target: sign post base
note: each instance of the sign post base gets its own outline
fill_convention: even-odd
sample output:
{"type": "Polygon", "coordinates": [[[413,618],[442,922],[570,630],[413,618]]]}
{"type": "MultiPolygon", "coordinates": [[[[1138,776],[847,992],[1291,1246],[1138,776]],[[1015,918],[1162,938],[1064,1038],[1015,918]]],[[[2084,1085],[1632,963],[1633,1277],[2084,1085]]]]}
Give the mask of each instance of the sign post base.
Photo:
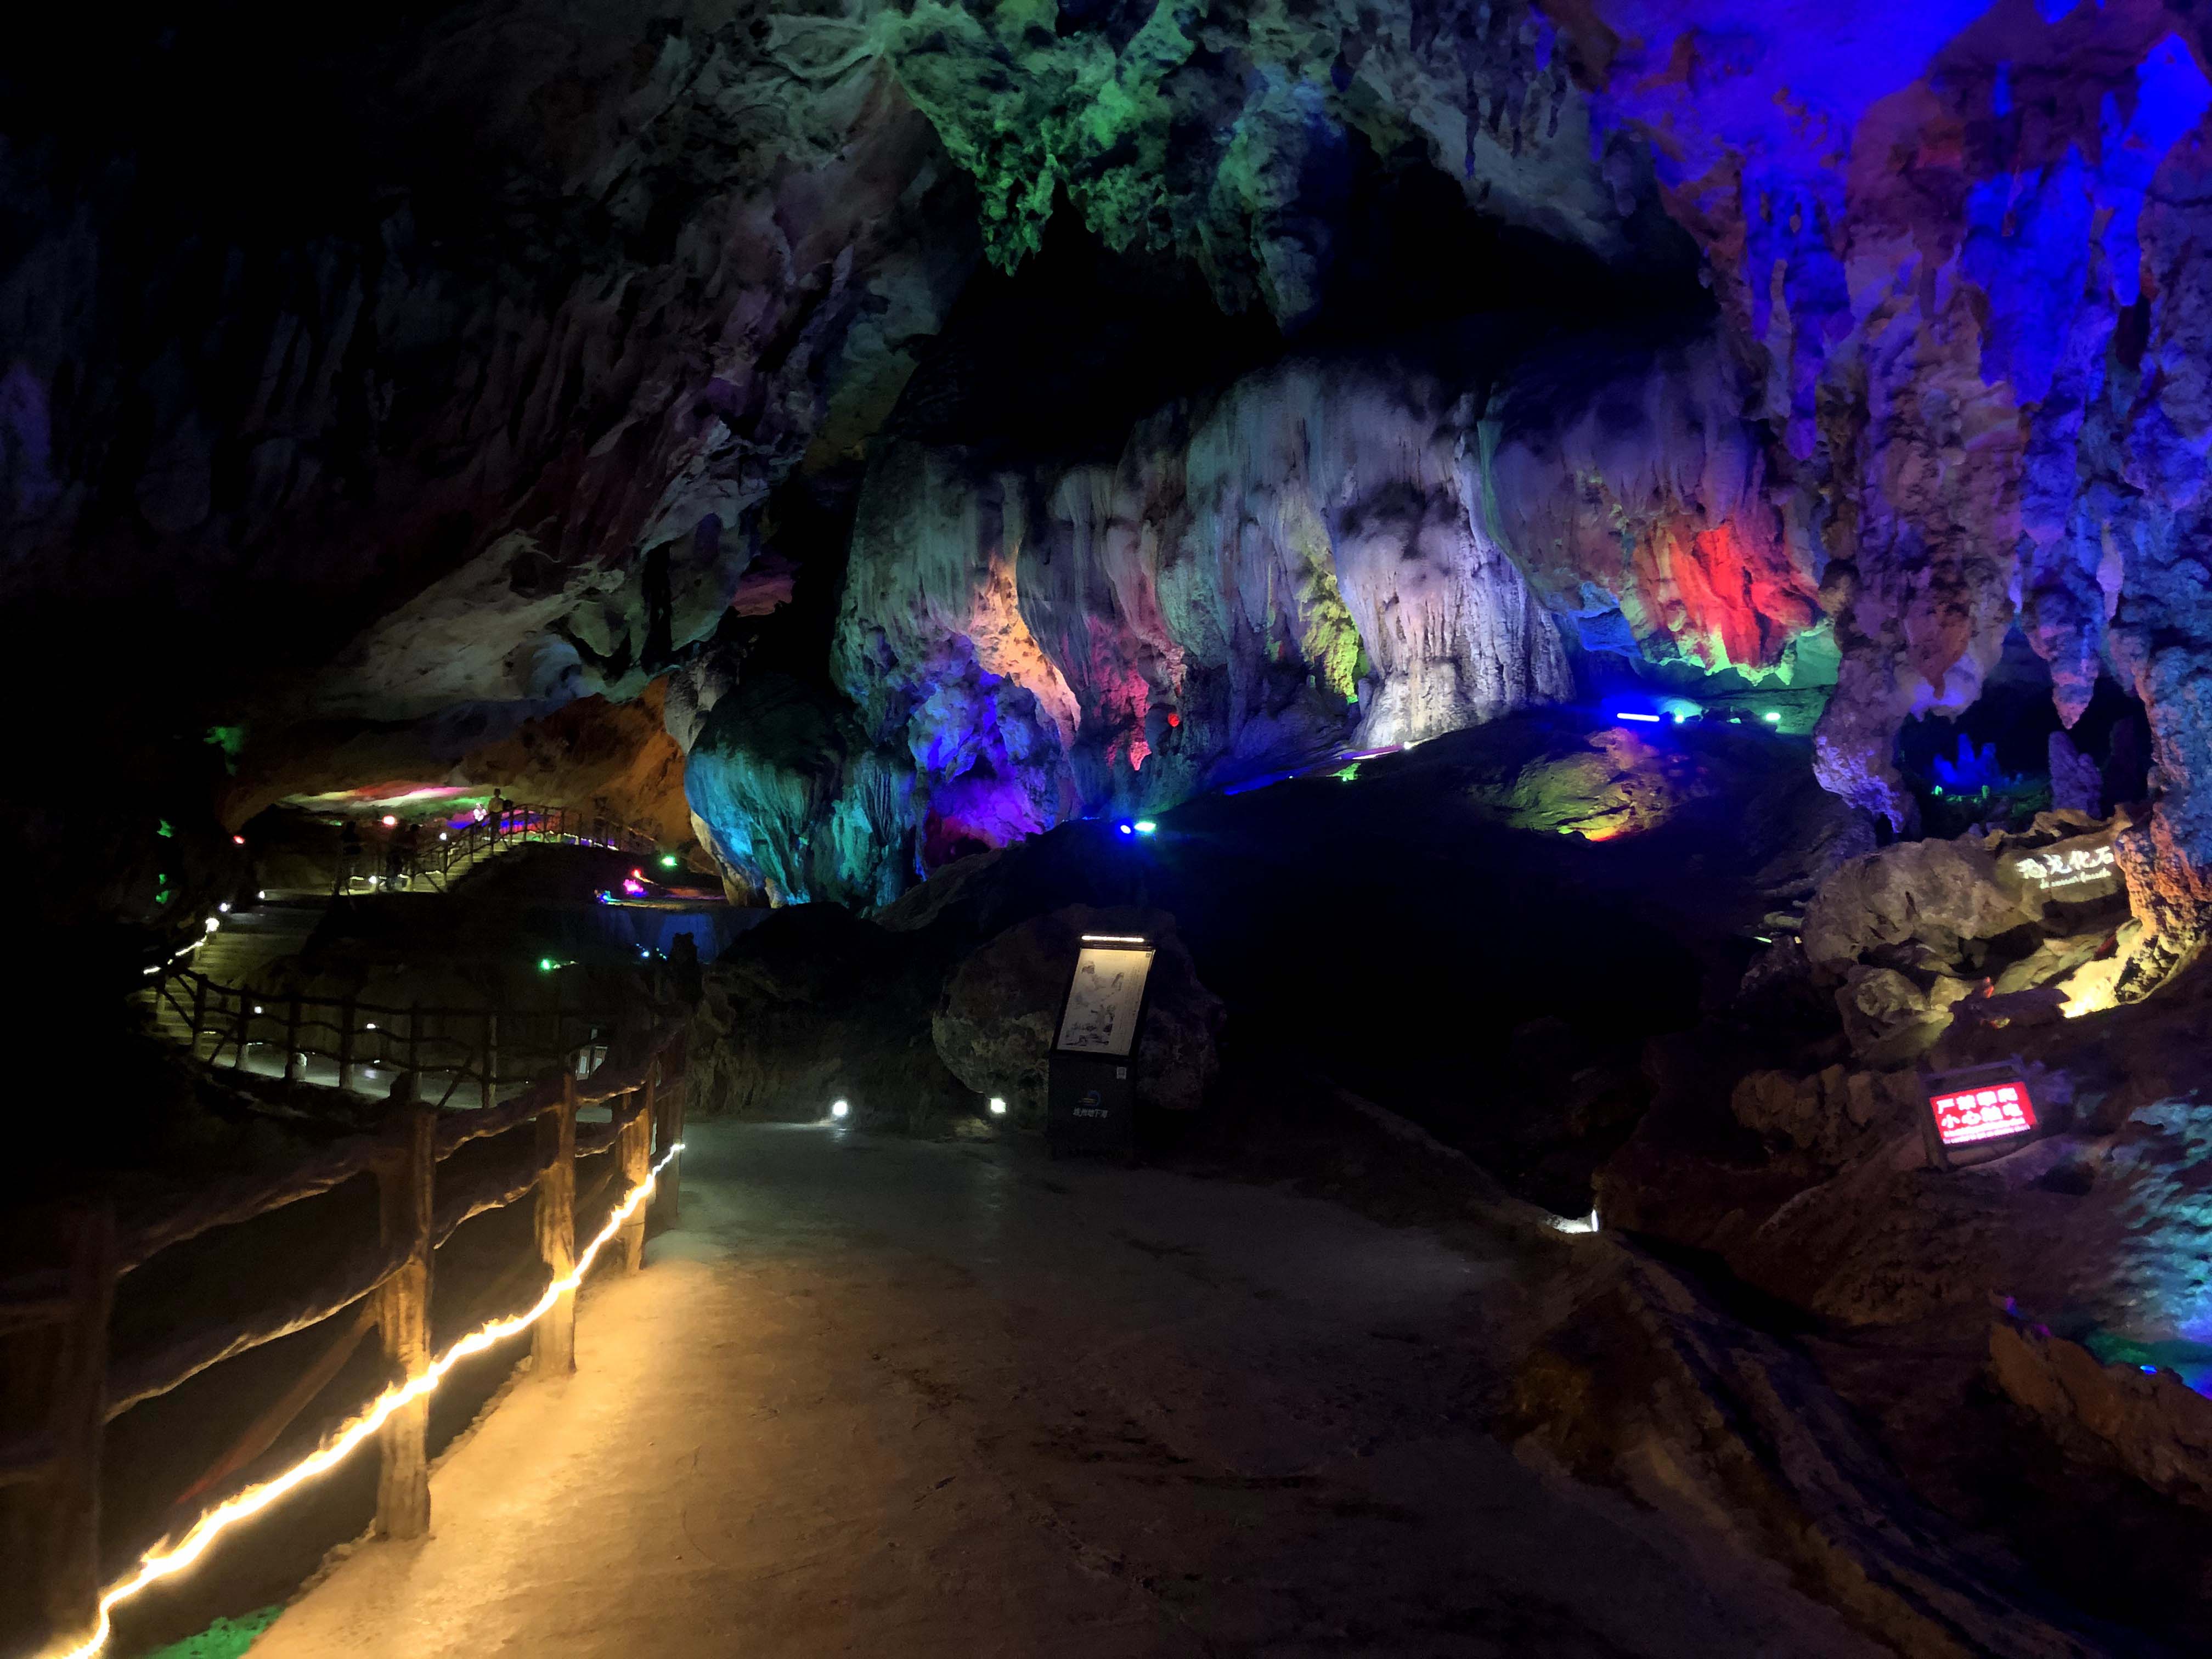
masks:
{"type": "Polygon", "coordinates": [[[1127,1153],[1133,1151],[1134,1085],[1130,1060],[1115,1057],[1054,1054],[1050,1058],[1046,1135],[1054,1156],[1073,1152],[1127,1153]]]}

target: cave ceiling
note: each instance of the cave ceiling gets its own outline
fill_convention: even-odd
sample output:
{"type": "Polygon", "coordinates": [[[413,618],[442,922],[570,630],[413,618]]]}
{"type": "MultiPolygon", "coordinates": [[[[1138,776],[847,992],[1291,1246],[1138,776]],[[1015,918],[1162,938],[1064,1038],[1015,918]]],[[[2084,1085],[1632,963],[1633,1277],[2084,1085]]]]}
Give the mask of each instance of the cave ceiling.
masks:
{"type": "Polygon", "coordinates": [[[1566,691],[1570,647],[1790,684],[1815,656],[1833,684],[1814,751],[1831,790],[1902,827],[1910,808],[1891,757],[1903,721],[1970,705],[2016,628],[2045,661],[2069,720],[2105,678],[2144,702],[2163,793],[2137,876],[2174,902],[2197,902],[2212,841],[2212,726],[2193,690],[2212,629],[2198,546],[2211,410],[2203,42],[2190,5],[2038,3],[1437,3],[726,5],[483,0],[325,15],[240,3],[162,20],[43,19],[1,74],[0,577],[29,672],[94,680],[108,706],[243,726],[258,799],[444,770],[568,704],[665,689],[665,729],[694,758],[691,807],[718,852],[782,889],[874,900],[911,877],[932,825],[987,844],[1073,813],[1146,804],[1338,743],[1404,741],[1566,691]]]}

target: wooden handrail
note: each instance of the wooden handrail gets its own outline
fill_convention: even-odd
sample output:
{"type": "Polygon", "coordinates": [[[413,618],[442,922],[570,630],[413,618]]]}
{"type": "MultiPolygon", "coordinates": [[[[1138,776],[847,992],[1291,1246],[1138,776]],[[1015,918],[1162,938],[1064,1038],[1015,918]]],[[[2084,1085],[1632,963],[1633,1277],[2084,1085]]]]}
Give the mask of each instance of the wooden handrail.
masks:
{"type": "Polygon", "coordinates": [[[216,1227],[251,1220],[297,1201],[319,1195],[371,1170],[389,1148],[374,1136],[356,1136],[331,1144],[288,1170],[257,1178],[242,1178],[189,1198],[165,1217],[135,1228],[121,1240],[118,1261],[118,1273],[132,1271],[161,1252],[216,1227]]]}
{"type": "MultiPolygon", "coordinates": [[[[75,1242],[70,1267],[21,1272],[0,1285],[0,1331],[41,1324],[62,1327],[43,1425],[0,1441],[0,1501],[35,1518],[40,1559],[25,1564],[46,1627],[29,1644],[74,1647],[93,1630],[99,1590],[100,1459],[105,1425],[228,1360],[356,1308],[356,1327],[323,1351],[190,1492],[216,1492],[270,1444],[320,1390],[371,1322],[399,1375],[420,1375],[428,1364],[428,1333],[434,1252],[471,1217],[535,1196],[534,1255],[557,1280],[574,1270],[579,1156],[621,1153],[590,1186],[587,1202],[617,1178],[634,1188],[682,1137],[684,1109],[682,1026],[662,1026],[635,1056],[579,1081],[571,1068],[500,1107],[441,1112],[419,1105],[401,1112],[392,1134],[348,1137],[273,1175],[230,1182],[120,1234],[105,1210],[63,1230],[75,1242]],[[365,1173],[380,1180],[380,1229],[333,1272],[245,1317],[200,1323],[120,1359],[109,1357],[106,1329],[119,1277],[173,1245],[324,1194],[365,1173]],[[537,1124],[538,1143],[520,1171],[437,1193],[436,1167],[463,1145],[527,1123],[537,1124]],[[579,1108],[613,1101],[609,1122],[577,1127],[579,1108]]],[[[418,1537],[428,1524],[426,1396],[393,1413],[379,1431],[378,1535],[418,1537]]],[[[574,1368],[573,1291],[532,1328],[538,1376],[574,1368]]],[[[625,1271],[642,1263],[642,1213],[619,1236],[625,1271]]],[[[657,1218],[672,1219],[673,1182],[657,1218]]],[[[0,1632],[0,1646],[14,1650],[13,1632],[0,1632]]]]}
{"type": "Polygon", "coordinates": [[[213,1366],[319,1322],[357,1302],[379,1287],[405,1259],[405,1252],[365,1247],[333,1276],[252,1319],[215,1322],[193,1328],[155,1352],[111,1366],[106,1419],[111,1421],[137,1404],[167,1393],[213,1366]]]}

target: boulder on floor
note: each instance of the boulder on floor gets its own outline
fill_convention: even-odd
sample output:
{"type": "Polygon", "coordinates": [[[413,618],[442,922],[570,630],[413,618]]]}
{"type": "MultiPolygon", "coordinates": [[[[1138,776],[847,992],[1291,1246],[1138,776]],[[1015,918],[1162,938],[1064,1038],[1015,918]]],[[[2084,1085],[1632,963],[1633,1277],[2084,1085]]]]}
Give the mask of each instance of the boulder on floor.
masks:
{"type": "Polygon", "coordinates": [[[1826,883],[1808,909],[1802,935],[1804,958],[1817,980],[1836,988],[1837,1004],[1856,1053],[1870,1064],[1894,1064],[1923,1053],[1951,1023],[1954,1008],[1965,1000],[2061,984],[2114,952],[2115,930],[2128,923],[2127,893],[2117,866],[2112,841],[2125,824],[2064,811],[2042,813],[2027,830],[1898,844],[1849,861],[1826,883]]]}
{"type": "Polygon", "coordinates": [[[1005,1097],[1018,1121],[1041,1121],[1045,1104],[1049,1051],[1082,934],[1144,934],[1158,946],[1137,1044],[1137,1097],[1140,1106],[1187,1111],[1200,1107],[1218,1069],[1218,1039],[1225,1015],[1224,1004],[1200,979],[1171,915],[1163,911],[1073,905],[1024,921],[1001,933],[966,957],[953,974],[933,1024],[936,1051],[946,1068],[978,1095],[1005,1097]]]}
{"type": "Polygon", "coordinates": [[[1981,967],[1975,946],[2032,924],[2033,920],[1999,884],[1996,859],[1981,846],[1963,840],[1902,842],[1847,862],[1832,875],[1808,908],[1802,940],[1813,966],[1840,973],[1884,951],[1929,969],[1981,967]]]}

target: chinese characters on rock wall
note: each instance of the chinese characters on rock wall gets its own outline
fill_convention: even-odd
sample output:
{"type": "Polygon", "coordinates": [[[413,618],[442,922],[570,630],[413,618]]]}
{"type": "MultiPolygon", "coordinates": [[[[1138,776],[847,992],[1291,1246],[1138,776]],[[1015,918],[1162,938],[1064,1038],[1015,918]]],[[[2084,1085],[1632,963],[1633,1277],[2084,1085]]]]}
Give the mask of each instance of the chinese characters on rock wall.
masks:
{"type": "Polygon", "coordinates": [[[2044,893],[2094,884],[2102,886],[2118,879],[2115,851],[2110,844],[2094,848],[2078,848],[2066,852],[2057,850],[2021,857],[2013,866],[2021,877],[2034,883],[2044,893]]]}

